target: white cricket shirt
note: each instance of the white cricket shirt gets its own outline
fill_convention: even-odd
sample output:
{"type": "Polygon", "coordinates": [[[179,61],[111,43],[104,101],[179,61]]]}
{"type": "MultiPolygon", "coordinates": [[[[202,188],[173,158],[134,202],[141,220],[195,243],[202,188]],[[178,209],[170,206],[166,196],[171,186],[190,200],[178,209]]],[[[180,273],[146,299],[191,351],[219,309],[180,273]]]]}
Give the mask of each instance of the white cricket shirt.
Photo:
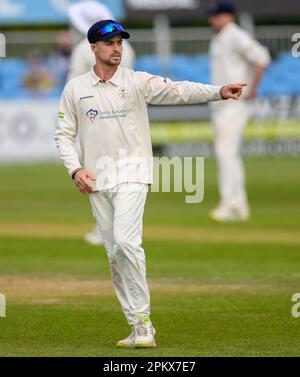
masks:
{"type": "Polygon", "coordinates": [[[143,72],[137,72],[119,66],[112,78],[103,84],[93,70],[88,73],[73,79],[66,85],[61,98],[58,127],[55,132],[55,140],[63,161],[70,175],[77,169],[82,166],[97,177],[95,188],[101,190],[112,188],[121,183],[128,182],[153,183],[152,160],[152,149],[148,114],[147,109],[148,104],[163,105],[196,104],[221,99],[220,92],[221,87],[189,82],[176,82],[143,72]],[[75,140],[77,133],[79,137],[83,160],[81,165],[75,147],[75,140]]]}
{"type": "MultiPolygon", "coordinates": [[[[270,56],[267,49],[254,39],[253,39],[251,35],[234,23],[230,23],[214,36],[210,45],[210,53],[212,80],[214,85],[224,85],[228,83],[233,83],[244,82],[249,84],[253,80],[254,66],[256,65],[267,66],[270,62],[270,56]]],[[[250,84],[249,86],[243,92],[243,96],[245,96],[250,88],[250,84]]]]}

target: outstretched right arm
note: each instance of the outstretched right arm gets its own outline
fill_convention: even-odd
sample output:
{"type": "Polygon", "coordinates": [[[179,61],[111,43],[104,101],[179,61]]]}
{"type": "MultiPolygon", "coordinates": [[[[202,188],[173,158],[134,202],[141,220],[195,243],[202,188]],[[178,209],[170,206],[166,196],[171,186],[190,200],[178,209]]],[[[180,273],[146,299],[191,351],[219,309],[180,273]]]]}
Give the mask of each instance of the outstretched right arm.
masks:
{"type": "Polygon", "coordinates": [[[238,100],[241,94],[246,83],[230,84],[223,86],[216,86],[186,81],[182,81],[174,82],[166,78],[151,75],[144,72],[138,72],[137,75],[142,93],[147,103],[154,105],[174,105],[197,104],[213,101],[224,100],[229,99],[238,100]]]}

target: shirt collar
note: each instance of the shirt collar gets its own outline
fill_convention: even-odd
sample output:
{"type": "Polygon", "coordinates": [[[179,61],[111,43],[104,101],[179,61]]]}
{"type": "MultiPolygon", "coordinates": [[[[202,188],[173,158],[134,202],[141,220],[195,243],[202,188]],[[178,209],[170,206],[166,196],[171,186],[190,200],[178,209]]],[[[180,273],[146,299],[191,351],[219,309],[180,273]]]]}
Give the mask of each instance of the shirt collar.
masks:
{"type": "MultiPolygon", "coordinates": [[[[121,71],[119,66],[116,71],[112,77],[107,81],[107,83],[110,82],[115,85],[118,86],[121,84],[121,71]]],[[[95,86],[100,82],[100,79],[96,74],[93,67],[90,72],[91,80],[92,85],[95,86]]]]}

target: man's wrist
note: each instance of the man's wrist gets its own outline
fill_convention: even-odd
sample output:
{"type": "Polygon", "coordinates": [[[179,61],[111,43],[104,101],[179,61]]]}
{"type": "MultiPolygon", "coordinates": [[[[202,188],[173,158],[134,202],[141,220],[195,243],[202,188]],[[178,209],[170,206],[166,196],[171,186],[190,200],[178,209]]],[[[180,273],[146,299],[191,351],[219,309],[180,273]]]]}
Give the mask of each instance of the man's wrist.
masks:
{"type": "Polygon", "coordinates": [[[75,177],[75,176],[78,171],[83,170],[83,167],[81,167],[76,169],[72,172],[71,176],[74,181],[75,177]]]}
{"type": "Polygon", "coordinates": [[[226,97],[224,97],[223,92],[223,88],[224,90],[225,86],[222,86],[220,89],[219,93],[221,98],[224,100],[228,100],[228,98],[226,97]]]}

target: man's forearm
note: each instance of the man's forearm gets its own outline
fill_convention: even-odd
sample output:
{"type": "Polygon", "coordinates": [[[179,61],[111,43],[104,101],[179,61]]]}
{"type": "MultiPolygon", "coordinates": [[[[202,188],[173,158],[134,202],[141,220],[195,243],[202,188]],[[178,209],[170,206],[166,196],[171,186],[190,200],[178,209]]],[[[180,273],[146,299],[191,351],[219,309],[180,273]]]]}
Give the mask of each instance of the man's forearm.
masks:
{"type": "Polygon", "coordinates": [[[55,142],[60,154],[60,156],[70,176],[72,176],[76,170],[78,170],[83,167],[82,166],[79,160],[79,157],[75,147],[75,143],[68,139],[68,138],[61,135],[57,131],[55,135],[55,142]]]}
{"type": "Polygon", "coordinates": [[[248,97],[251,98],[255,97],[257,90],[259,84],[265,72],[266,68],[265,66],[258,65],[255,67],[254,78],[250,86],[249,93],[248,97]]]}

